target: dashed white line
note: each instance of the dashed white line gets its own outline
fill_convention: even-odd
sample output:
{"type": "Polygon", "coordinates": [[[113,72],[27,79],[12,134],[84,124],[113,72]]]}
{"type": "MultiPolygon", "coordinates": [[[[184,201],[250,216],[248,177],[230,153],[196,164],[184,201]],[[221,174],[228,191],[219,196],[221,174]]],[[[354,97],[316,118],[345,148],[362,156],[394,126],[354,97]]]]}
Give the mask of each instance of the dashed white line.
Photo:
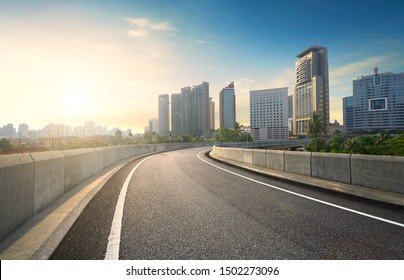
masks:
{"type": "Polygon", "coordinates": [[[131,171],[127,177],[124,183],[120,192],[113,219],[110,234],[108,238],[107,251],[106,250],[105,260],[119,260],[119,254],[121,234],[122,222],[124,206],[127,191],[129,183],[134,173],[141,164],[146,160],[153,156],[152,155],[145,158],[136,165],[131,171]]]}
{"type": "Polygon", "coordinates": [[[242,178],[274,189],[291,194],[297,196],[313,201],[346,211],[360,215],[377,220],[404,228],[404,224],[394,221],[383,218],[369,214],[352,209],[342,206],[331,203],[311,197],[304,195],[275,186],[250,178],[237,173],[226,169],[211,163],[201,158],[200,153],[205,153],[209,150],[205,150],[198,153],[198,158],[202,161],[212,166],[221,170],[242,178]]]}

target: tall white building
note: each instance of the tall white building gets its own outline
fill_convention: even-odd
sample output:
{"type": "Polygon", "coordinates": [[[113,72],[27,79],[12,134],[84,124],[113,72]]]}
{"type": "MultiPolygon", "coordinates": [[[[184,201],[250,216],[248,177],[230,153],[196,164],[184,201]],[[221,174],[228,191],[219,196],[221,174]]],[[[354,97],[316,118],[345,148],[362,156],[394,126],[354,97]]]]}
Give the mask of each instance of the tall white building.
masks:
{"type": "Polygon", "coordinates": [[[250,91],[250,115],[251,135],[254,141],[259,141],[275,139],[289,139],[288,122],[288,89],[286,86],[285,88],[269,89],[250,91]]]}
{"type": "Polygon", "coordinates": [[[296,56],[300,59],[295,64],[296,78],[296,82],[293,88],[293,134],[307,134],[307,125],[314,111],[321,116],[324,122],[325,135],[328,131],[329,117],[329,89],[328,66],[328,57],[327,48],[319,46],[312,46],[296,56]]]}

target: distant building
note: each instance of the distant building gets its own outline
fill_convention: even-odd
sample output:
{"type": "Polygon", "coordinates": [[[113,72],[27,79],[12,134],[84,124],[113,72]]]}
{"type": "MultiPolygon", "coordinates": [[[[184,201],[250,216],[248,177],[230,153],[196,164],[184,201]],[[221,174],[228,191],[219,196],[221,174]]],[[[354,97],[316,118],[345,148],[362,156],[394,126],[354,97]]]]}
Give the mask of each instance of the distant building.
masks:
{"type": "Polygon", "coordinates": [[[343,113],[345,132],[360,130],[368,131],[389,130],[404,130],[404,72],[395,74],[391,72],[378,73],[378,68],[376,67],[373,74],[361,77],[353,81],[353,96],[343,98],[343,113]]]}
{"type": "Polygon", "coordinates": [[[153,119],[149,119],[149,131],[153,133],[153,132],[157,133],[158,129],[158,119],[156,118],[151,118],[153,119]]]}
{"type": "Polygon", "coordinates": [[[336,119],[334,122],[329,124],[329,133],[330,135],[334,135],[337,131],[342,132],[344,131],[344,126],[340,124],[336,119]]]}
{"type": "Polygon", "coordinates": [[[18,133],[18,137],[21,138],[25,138],[29,136],[29,126],[26,124],[24,123],[19,125],[18,133]]]}
{"type": "Polygon", "coordinates": [[[288,88],[279,88],[275,89],[270,89],[250,91],[250,133],[254,141],[258,141],[276,139],[289,139],[288,120],[288,88]]]}
{"type": "Polygon", "coordinates": [[[216,130],[215,129],[215,103],[212,98],[209,98],[209,106],[210,122],[210,131],[216,130]]]}
{"type": "Polygon", "coordinates": [[[181,94],[171,94],[171,135],[175,137],[179,136],[181,133],[181,94]]]}
{"type": "Polygon", "coordinates": [[[9,124],[3,126],[1,130],[0,131],[0,136],[9,137],[13,137],[16,133],[15,129],[13,125],[14,124],[9,123],[9,124]]]}
{"type": "Polygon", "coordinates": [[[181,133],[184,134],[192,135],[193,134],[192,123],[192,112],[193,114],[192,107],[192,88],[188,86],[189,87],[183,87],[181,90],[181,133]]]}
{"type": "Polygon", "coordinates": [[[158,132],[160,136],[168,136],[170,131],[169,109],[169,95],[167,94],[160,94],[158,100],[158,119],[159,127],[158,132]]]}
{"type": "Polygon", "coordinates": [[[191,122],[192,126],[191,127],[192,135],[203,137],[210,137],[210,116],[209,111],[210,113],[209,102],[209,82],[203,82],[202,84],[193,86],[191,92],[191,101],[192,105],[191,116],[191,122]]]}
{"type": "Polygon", "coordinates": [[[316,111],[322,118],[324,122],[324,129],[326,134],[328,133],[329,115],[329,96],[328,57],[327,48],[319,46],[313,46],[297,55],[299,59],[295,64],[296,83],[293,87],[293,134],[307,134],[307,124],[311,117],[313,112],[316,111]]]}
{"type": "Polygon", "coordinates": [[[236,114],[235,93],[234,82],[231,82],[231,83],[220,91],[219,96],[219,106],[220,124],[220,128],[232,128],[234,125],[236,121],[236,114]]]}

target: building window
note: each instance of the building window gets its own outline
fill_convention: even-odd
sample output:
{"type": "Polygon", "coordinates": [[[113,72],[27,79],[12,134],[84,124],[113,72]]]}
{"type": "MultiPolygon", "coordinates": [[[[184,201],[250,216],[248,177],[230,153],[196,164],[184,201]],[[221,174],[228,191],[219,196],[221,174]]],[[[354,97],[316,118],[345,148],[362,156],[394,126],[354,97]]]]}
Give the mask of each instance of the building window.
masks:
{"type": "Polygon", "coordinates": [[[370,99],[369,102],[369,111],[386,110],[387,110],[387,98],[378,98],[376,99],[370,99]]]}

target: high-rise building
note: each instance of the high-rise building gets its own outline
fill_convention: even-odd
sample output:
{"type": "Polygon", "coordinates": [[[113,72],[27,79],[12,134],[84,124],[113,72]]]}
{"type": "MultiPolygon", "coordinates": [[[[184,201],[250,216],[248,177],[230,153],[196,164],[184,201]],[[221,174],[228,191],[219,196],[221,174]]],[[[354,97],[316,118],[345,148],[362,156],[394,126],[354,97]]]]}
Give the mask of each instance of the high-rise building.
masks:
{"type": "Polygon", "coordinates": [[[151,118],[153,119],[149,119],[149,132],[152,132],[153,134],[153,132],[157,133],[158,131],[158,119],[156,118],[151,118]]]}
{"type": "Polygon", "coordinates": [[[293,134],[307,134],[307,124],[311,117],[313,112],[315,111],[322,117],[324,124],[324,130],[326,135],[328,133],[329,117],[329,89],[328,66],[328,57],[327,48],[319,46],[312,46],[296,56],[300,59],[295,63],[296,79],[295,84],[293,87],[293,134]]]}
{"type": "Polygon", "coordinates": [[[29,126],[26,124],[24,123],[19,125],[18,133],[18,137],[23,138],[28,137],[29,133],[29,126]]]}
{"type": "Polygon", "coordinates": [[[209,105],[209,82],[203,82],[202,84],[198,85],[192,87],[191,96],[191,106],[192,108],[191,113],[192,135],[203,137],[210,137],[210,117],[209,110],[210,112],[209,105]]]}
{"type": "Polygon", "coordinates": [[[159,95],[158,110],[158,119],[159,127],[158,132],[160,136],[168,136],[170,132],[169,111],[169,95],[167,94],[161,94],[159,95]]]}
{"type": "Polygon", "coordinates": [[[184,134],[192,135],[192,121],[191,123],[192,115],[192,104],[191,99],[192,91],[191,87],[188,86],[181,89],[181,132],[184,134]]]}
{"type": "Polygon", "coordinates": [[[234,82],[231,82],[231,83],[220,91],[219,96],[219,106],[220,124],[220,128],[232,128],[234,125],[236,121],[236,116],[235,95],[234,82]]]}
{"type": "Polygon", "coordinates": [[[214,131],[215,129],[215,103],[211,97],[209,99],[209,107],[210,111],[209,109],[210,117],[210,131],[214,131]]]}
{"type": "Polygon", "coordinates": [[[179,136],[181,133],[181,123],[182,119],[181,110],[181,94],[171,94],[171,135],[175,137],[179,136]]]}
{"type": "Polygon", "coordinates": [[[250,133],[254,141],[258,141],[274,139],[289,139],[288,122],[288,88],[278,88],[276,89],[269,89],[250,91],[250,122],[251,128],[250,133]]]}
{"type": "Polygon", "coordinates": [[[363,130],[367,131],[382,130],[404,129],[404,72],[395,74],[391,72],[382,73],[378,73],[378,68],[375,66],[374,74],[363,76],[353,81],[353,96],[343,98],[343,116],[345,131],[363,130]]]}

